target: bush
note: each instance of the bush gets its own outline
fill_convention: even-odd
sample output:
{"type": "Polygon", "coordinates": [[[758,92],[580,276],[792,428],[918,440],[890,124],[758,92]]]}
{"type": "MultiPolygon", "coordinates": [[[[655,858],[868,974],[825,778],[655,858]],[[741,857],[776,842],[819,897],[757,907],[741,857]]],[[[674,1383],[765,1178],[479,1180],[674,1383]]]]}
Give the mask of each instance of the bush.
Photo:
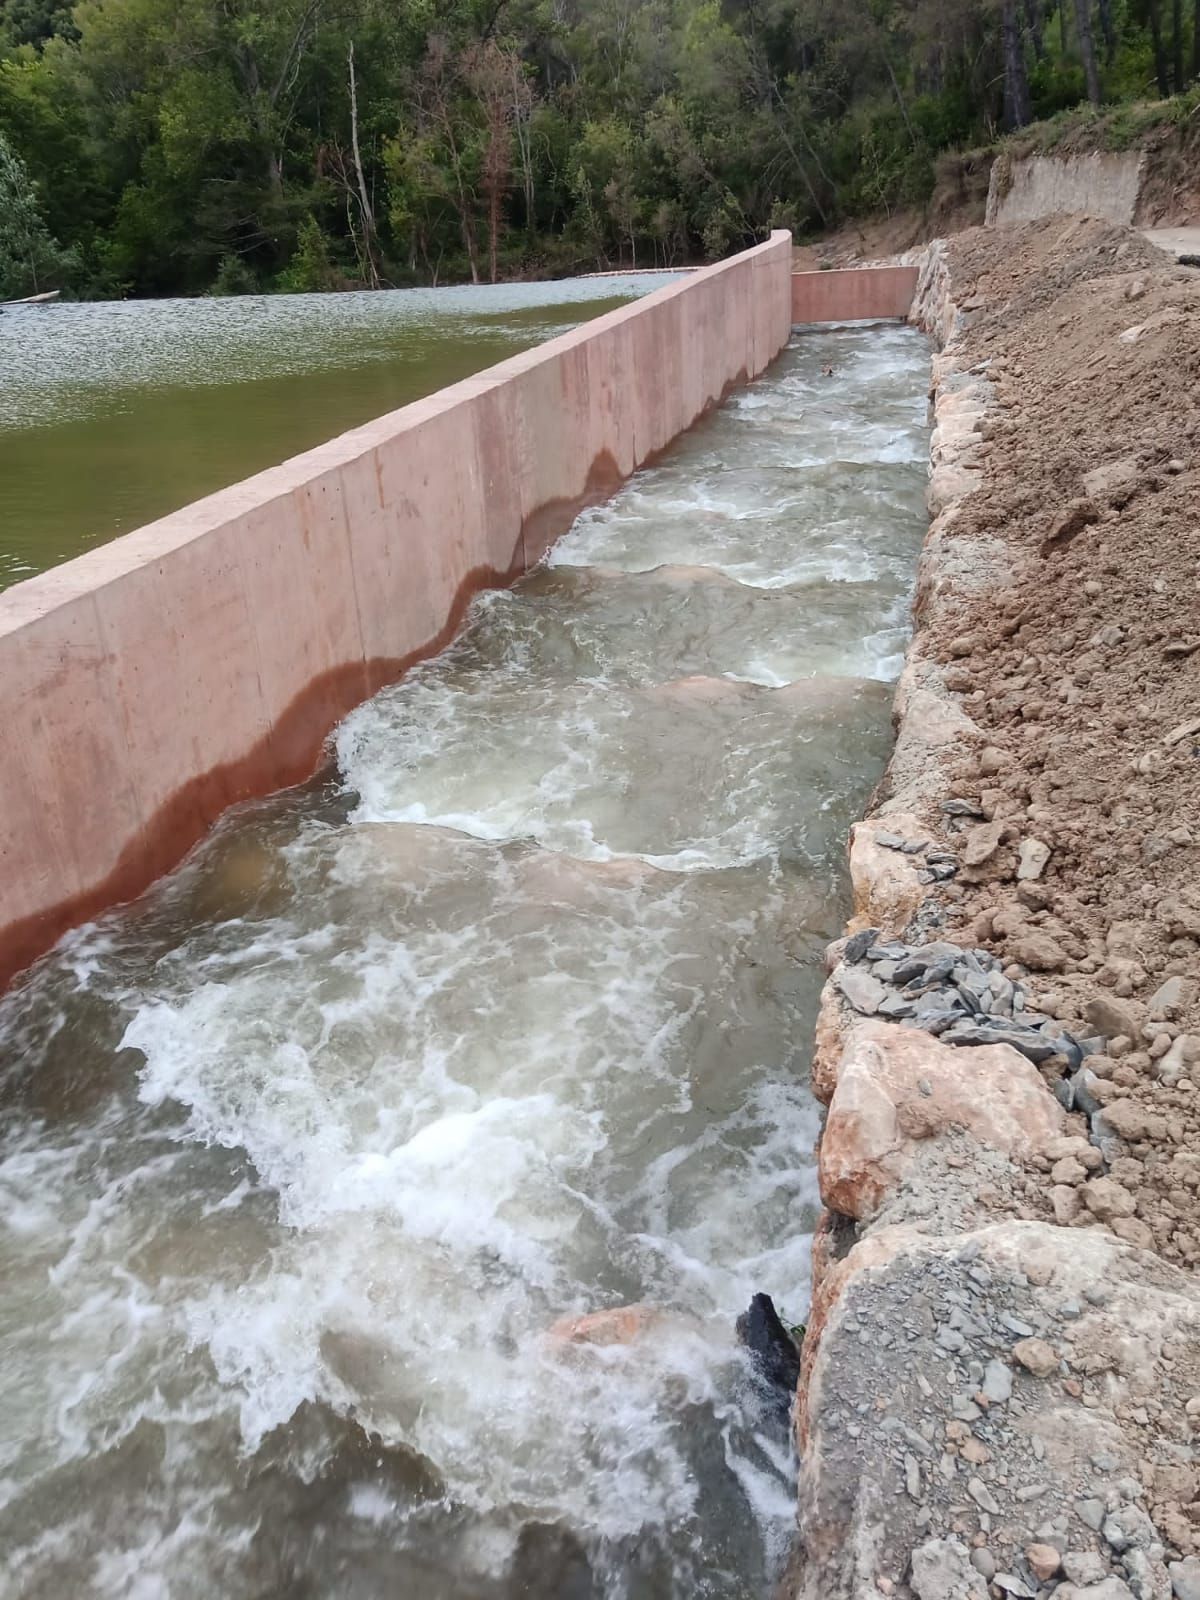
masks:
{"type": "Polygon", "coordinates": [[[209,292],[212,297],[231,297],[256,293],[260,289],[255,276],[242,258],[233,254],[226,254],[220,258],[217,273],[209,292]]]}

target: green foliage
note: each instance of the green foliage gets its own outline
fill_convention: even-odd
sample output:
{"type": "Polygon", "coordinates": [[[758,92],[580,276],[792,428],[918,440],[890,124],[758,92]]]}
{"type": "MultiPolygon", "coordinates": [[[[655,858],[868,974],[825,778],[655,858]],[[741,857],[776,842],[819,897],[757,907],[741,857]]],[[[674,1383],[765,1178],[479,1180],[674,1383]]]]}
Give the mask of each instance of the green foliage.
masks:
{"type": "MultiPolygon", "coordinates": [[[[759,239],[772,224],[814,233],[849,217],[928,205],[949,152],[993,147],[1002,129],[1036,117],[1040,147],[1090,140],[1107,149],[1137,144],[1195,105],[1187,96],[1145,107],[1163,73],[1174,69],[1173,7],[1141,0],[1092,0],[1100,106],[1089,106],[1073,0],[705,0],[305,0],[0,0],[0,132],[24,163],[24,184],[49,239],[71,250],[77,289],[95,294],[240,292],[252,284],[318,291],[360,282],[407,282],[709,260],[759,239]],[[1156,50],[1151,17],[1164,27],[1156,50]]],[[[964,158],[950,172],[961,193],[974,199],[981,163],[964,158]]],[[[1184,5],[1180,47],[1191,64],[1195,5],[1184,5]]]]}
{"type": "Polygon", "coordinates": [[[36,194],[24,164],[0,133],[0,299],[14,299],[63,287],[69,280],[76,262],[52,237],[43,219],[36,194]]]}
{"type": "Polygon", "coordinates": [[[231,297],[255,293],[259,291],[259,286],[254,276],[241,258],[233,254],[227,254],[219,261],[217,273],[209,292],[214,297],[231,297]]]}
{"type": "Polygon", "coordinates": [[[286,268],[278,275],[276,286],[280,291],[306,293],[328,292],[343,287],[345,280],[332,261],[329,240],[312,214],[305,218],[298,231],[296,248],[286,268]]]}

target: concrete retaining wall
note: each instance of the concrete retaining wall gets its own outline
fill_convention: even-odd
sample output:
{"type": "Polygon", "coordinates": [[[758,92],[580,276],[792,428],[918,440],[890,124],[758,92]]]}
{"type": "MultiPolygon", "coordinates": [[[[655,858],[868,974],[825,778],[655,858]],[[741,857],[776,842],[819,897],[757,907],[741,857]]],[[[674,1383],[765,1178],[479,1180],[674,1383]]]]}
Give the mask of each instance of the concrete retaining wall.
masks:
{"type": "Polygon", "coordinates": [[[478,589],[509,582],[534,564],[584,505],[602,498],[737,384],[761,372],[787,341],[791,324],[790,235],[776,232],[770,241],[160,520],[0,594],[0,984],[48,947],[64,930],[137,893],[179,860],[229,804],[301,780],[315,768],[330,729],[353,705],[450,640],[478,589]]]}
{"type": "Polygon", "coordinates": [[[821,322],[907,318],[917,284],[918,268],[909,264],[792,273],[792,322],[796,325],[821,322]]]}
{"type": "Polygon", "coordinates": [[[1013,162],[998,160],[992,168],[986,214],[988,225],[1020,223],[1055,214],[1083,213],[1128,226],[1133,223],[1139,195],[1144,155],[1140,152],[1102,153],[1063,157],[1031,157],[1013,162]]]}

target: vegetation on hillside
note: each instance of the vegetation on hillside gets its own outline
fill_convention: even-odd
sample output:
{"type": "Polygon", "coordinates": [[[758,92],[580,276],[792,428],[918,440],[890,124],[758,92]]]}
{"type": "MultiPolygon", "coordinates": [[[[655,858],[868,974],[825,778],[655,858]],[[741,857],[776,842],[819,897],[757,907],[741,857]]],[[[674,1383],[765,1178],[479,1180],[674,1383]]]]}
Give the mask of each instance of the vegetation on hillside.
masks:
{"type": "Polygon", "coordinates": [[[300,290],[680,263],[737,249],[779,224],[805,233],[845,218],[924,202],[933,186],[936,157],[1087,102],[1097,106],[1181,93],[1200,72],[1200,0],[75,0],[0,0],[0,296],[32,292],[52,280],[85,294],[241,293],[255,288],[300,290]]]}

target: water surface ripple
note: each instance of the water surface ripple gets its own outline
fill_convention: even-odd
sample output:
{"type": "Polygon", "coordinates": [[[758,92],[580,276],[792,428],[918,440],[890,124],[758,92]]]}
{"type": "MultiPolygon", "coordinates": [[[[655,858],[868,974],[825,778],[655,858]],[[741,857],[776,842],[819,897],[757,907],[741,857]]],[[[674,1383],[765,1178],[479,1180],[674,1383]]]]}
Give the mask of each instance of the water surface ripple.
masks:
{"type": "Polygon", "coordinates": [[[145,1600],[384,1600],[764,1600],[788,1545],[794,1494],[785,1418],[757,1389],[732,1324],[756,1290],[802,1321],[816,1202],[807,1064],[823,946],[843,925],[843,839],[881,769],[923,511],[926,344],[906,329],[814,332],[605,506],[587,514],[516,591],[482,597],[455,645],[351,714],[335,735],[336,766],[309,785],[232,813],[183,867],[139,902],[67,937],[0,1005],[4,1100],[0,1166],[0,1355],[6,1400],[0,1431],[0,1562],[12,1595],[145,1600]],[[625,1305],[650,1307],[633,1341],[572,1342],[561,1320],[625,1305]]]}

